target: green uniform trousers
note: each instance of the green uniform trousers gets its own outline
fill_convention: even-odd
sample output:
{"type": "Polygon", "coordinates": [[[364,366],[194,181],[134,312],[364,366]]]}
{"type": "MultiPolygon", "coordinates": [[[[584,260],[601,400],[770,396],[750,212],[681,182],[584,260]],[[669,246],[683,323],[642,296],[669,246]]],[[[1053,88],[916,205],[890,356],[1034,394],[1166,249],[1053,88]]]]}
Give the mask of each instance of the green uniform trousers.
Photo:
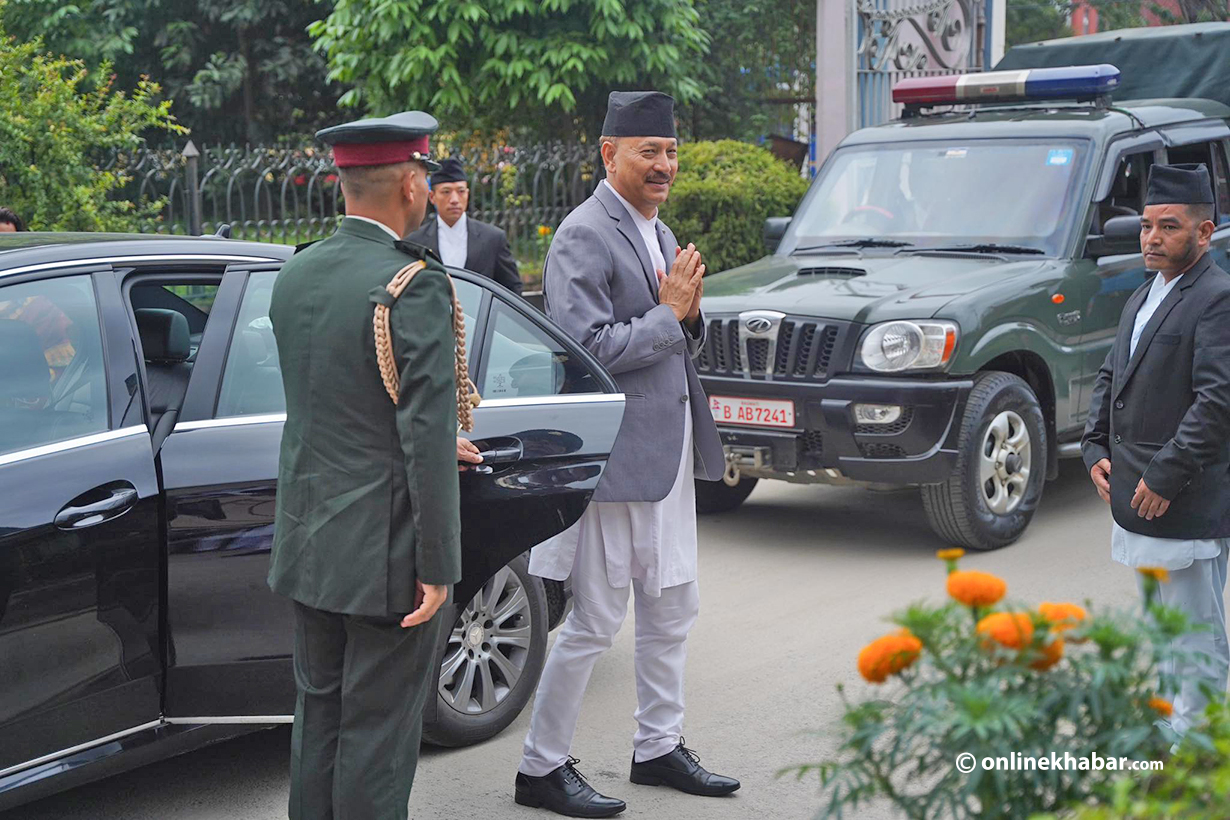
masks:
{"type": "Polygon", "coordinates": [[[290,820],[405,820],[417,763],[424,705],[435,689],[437,674],[436,658],[441,612],[426,624],[404,630],[399,619],[337,614],[295,603],[296,633],[294,668],[298,695],[293,729],[289,814],[290,820]]]}

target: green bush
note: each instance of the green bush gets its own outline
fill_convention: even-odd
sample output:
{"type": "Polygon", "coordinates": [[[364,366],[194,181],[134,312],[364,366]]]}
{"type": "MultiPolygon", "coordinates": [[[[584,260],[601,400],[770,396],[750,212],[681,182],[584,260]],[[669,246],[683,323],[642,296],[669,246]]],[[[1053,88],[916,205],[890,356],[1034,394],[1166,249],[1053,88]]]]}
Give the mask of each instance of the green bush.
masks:
{"type": "Polygon", "coordinates": [[[661,210],[662,218],[682,243],[694,243],[701,252],[709,274],[746,264],[764,256],[763,225],[766,217],[791,215],[809,185],[790,164],[775,157],[767,149],[734,140],[683,143],[679,149],[679,171],[668,200],[661,210]]]}
{"type": "Polygon", "coordinates": [[[1191,820],[1223,820],[1230,812],[1226,802],[1230,799],[1230,707],[1225,700],[1214,698],[1206,711],[1208,722],[1201,733],[1189,734],[1175,754],[1168,759],[1162,772],[1124,778],[1114,783],[1109,796],[1098,807],[1080,806],[1059,816],[1076,820],[1170,820],[1174,818],[1187,818],[1191,820]]]}
{"type": "Polygon", "coordinates": [[[101,172],[97,166],[114,149],[132,149],[141,145],[141,132],[151,127],[183,134],[170,112],[170,101],[158,101],[159,85],[143,79],[131,95],[112,89],[108,81],[91,88],[91,79],[82,61],[45,54],[40,40],[20,44],[0,29],[0,206],[12,207],[32,230],[71,231],[134,231],[142,218],[151,218],[161,209],[160,201],[138,208],[132,203],[110,197],[130,179],[122,166],[101,172]]]}
{"type": "Polygon", "coordinates": [[[888,685],[888,695],[855,703],[846,700],[837,756],[827,762],[790,769],[797,774],[818,773],[824,796],[822,818],[857,817],[868,803],[887,800],[901,816],[915,820],[1020,820],[1104,797],[1126,769],[1122,762],[1160,760],[1175,739],[1172,731],[1153,725],[1158,716],[1169,714],[1176,681],[1168,675],[1157,681],[1159,661],[1184,656],[1173,640],[1191,629],[1184,613],[1154,603],[1158,580],[1146,576],[1147,618],[1135,612],[1094,612],[1069,603],[1040,603],[1037,607],[1003,606],[1006,583],[986,573],[958,571],[956,550],[939,553],[950,564],[947,588],[952,600],[942,606],[918,602],[892,618],[903,630],[872,642],[859,654],[859,672],[869,682],[888,685]],[[997,761],[983,768],[986,757],[997,761]]]}

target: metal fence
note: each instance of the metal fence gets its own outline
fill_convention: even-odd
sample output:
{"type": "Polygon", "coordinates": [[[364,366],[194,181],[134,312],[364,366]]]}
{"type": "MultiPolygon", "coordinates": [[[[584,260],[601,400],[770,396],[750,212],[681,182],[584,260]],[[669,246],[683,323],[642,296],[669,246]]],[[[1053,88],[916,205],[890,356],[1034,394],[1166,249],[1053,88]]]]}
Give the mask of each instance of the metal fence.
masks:
{"type": "MultiPolygon", "coordinates": [[[[144,150],[131,154],[117,153],[104,165],[106,170],[125,172],[132,180],[119,195],[138,203],[165,201],[159,215],[141,226],[143,231],[172,234],[215,233],[222,224],[230,225],[233,238],[293,244],[320,238],[332,232],[345,206],[330,152],[307,148],[203,146],[199,151],[190,143],[182,149],[144,150]]],[[[515,256],[533,265],[545,256],[546,242],[537,229],[544,225],[554,229],[570,211],[591,194],[603,173],[596,146],[577,144],[554,144],[525,147],[498,147],[457,152],[470,176],[470,213],[474,218],[497,225],[507,231],[515,256]]]]}
{"type": "Polygon", "coordinates": [[[985,0],[858,0],[858,40],[857,63],[858,89],[858,127],[875,126],[901,115],[901,106],[892,103],[891,89],[899,80],[909,77],[957,74],[984,68],[986,33],[985,0]]]}

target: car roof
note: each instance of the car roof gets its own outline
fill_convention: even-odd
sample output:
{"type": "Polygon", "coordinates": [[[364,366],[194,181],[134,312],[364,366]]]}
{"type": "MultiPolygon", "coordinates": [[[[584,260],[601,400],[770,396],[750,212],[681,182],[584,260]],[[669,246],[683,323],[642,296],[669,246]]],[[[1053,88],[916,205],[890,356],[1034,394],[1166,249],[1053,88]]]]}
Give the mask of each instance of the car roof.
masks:
{"type": "Polygon", "coordinates": [[[282,261],[290,257],[294,248],[288,245],[234,240],[208,236],[198,237],[145,234],[50,232],[20,232],[16,233],[0,233],[0,276],[20,268],[75,261],[87,262],[118,257],[209,256],[221,261],[282,261]]]}
{"type": "Polygon", "coordinates": [[[969,110],[930,114],[902,119],[856,131],[844,140],[844,145],[894,142],[920,139],[1023,138],[1053,138],[1062,137],[1105,140],[1121,133],[1211,119],[1230,120],[1230,107],[1210,100],[1184,98],[1126,101],[1109,107],[1064,103],[982,106],[969,110]]]}

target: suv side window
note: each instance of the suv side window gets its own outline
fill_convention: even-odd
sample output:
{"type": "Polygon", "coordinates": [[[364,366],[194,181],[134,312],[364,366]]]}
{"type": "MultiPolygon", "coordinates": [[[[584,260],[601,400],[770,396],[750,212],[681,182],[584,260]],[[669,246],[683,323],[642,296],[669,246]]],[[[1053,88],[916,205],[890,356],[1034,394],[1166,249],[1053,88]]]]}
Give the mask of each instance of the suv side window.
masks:
{"type": "Polygon", "coordinates": [[[1098,204],[1097,215],[1098,224],[1094,226],[1094,233],[1100,232],[1107,220],[1119,216],[1138,216],[1142,214],[1149,170],[1153,163],[1154,155],[1152,150],[1126,155],[1121,159],[1108,197],[1098,204]]]}
{"type": "MultiPolygon", "coordinates": [[[[222,385],[216,415],[220,418],[285,412],[285,399],[276,343],[269,317],[269,307],[277,271],[258,271],[250,274],[231,341],[223,373],[222,385]]],[[[468,335],[472,333],[482,294],[481,288],[454,278],[454,285],[465,316],[468,335]]]]}
{"type": "Polygon", "coordinates": [[[106,431],[109,427],[106,376],[97,306],[90,277],[81,275],[16,284],[0,287],[0,454],[21,450],[106,431]]]}
{"type": "Polygon", "coordinates": [[[600,385],[586,365],[534,323],[503,303],[493,299],[492,317],[488,323],[484,371],[479,392],[484,399],[517,398],[601,392],[600,385]]]}
{"type": "Polygon", "coordinates": [[[1212,143],[1211,150],[1213,162],[1210,170],[1213,178],[1219,225],[1230,223],[1230,158],[1227,153],[1230,141],[1212,143]]]}

